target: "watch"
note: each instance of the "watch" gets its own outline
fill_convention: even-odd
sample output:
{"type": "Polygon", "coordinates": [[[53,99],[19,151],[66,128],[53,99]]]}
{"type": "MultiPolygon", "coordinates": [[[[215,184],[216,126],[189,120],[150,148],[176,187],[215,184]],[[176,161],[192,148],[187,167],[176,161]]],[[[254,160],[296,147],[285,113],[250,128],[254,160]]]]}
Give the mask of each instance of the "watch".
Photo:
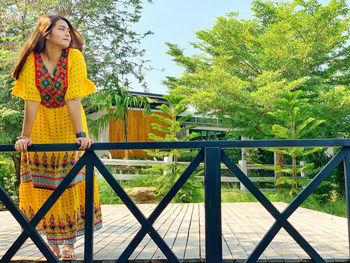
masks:
{"type": "Polygon", "coordinates": [[[81,137],[86,138],[86,133],[84,132],[80,132],[76,134],[76,138],[77,138],[81,137]]]}

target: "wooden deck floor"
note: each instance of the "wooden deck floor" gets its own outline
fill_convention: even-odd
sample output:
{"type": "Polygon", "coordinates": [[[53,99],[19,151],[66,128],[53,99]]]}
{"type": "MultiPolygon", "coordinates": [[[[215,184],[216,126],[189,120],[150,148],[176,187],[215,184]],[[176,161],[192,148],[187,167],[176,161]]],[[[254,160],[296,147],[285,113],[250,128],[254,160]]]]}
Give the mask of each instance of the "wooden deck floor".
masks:
{"type": "MultiPolygon", "coordinates": [[[[251,252],[274,221],[271,215],[258,203],[222,203],[223,221],[222,227],[223,233],[223,256],[225,262],[242,262],[251,252]]],[[[190,262],[198,262],[205,261],[204,210],[203,204],[170,204],[154,224],[156,228],[181,261],[190,262]]],[[[298,231],[305,237],[321,256],[329,262],[350,262],[349,258],[346,219],[302,208],[300,208],[288,219],[298,231]]],[[[95,233],[94,242],[94,259],[100,262],[111,262],[119,256],[139,229],[139,224],[124,205],[103,205],[103,213],[104,227],[95,233]]],[[[293,262],[310,261],[310,258],[288,234],[283,228],[258,261],[267,262],[293,262]]],[[[18,225],[10,212],[0,212],[0,257],[18,236],[20,232],[18,225]]],[[[147,235],[129,259],[136,262],[165,261],[165,257],[150,238],[147,235]]],[[[28,239],[13,259],[14,261],[29,262],[45,260],[34,244],[28,239]]],[[[79,238],[76,246],[77,258],[76,262],[82,262],[83,256],[83,238],[79,238]]],[[[152,205],[138,205],[145,215],[149,215],[156,206],[152,205]]],[[[287,206],[283,203],[273,203],[280,211],[287,206]]]]}

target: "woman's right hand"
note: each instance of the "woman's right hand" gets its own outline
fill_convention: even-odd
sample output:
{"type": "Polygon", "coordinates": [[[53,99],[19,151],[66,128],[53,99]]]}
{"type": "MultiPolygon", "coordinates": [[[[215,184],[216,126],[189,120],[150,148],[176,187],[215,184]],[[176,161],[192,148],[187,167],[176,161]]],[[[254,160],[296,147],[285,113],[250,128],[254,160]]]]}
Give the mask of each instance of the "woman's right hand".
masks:
{"type": "Polygon", "coordinates": [[[30,146],[34,143],[33,142],[30,138],[26,137],[27,138],[20,138],[16,141],[15,146],[16,151],[19,152],[26,152],[29,146],[30,146]]]}

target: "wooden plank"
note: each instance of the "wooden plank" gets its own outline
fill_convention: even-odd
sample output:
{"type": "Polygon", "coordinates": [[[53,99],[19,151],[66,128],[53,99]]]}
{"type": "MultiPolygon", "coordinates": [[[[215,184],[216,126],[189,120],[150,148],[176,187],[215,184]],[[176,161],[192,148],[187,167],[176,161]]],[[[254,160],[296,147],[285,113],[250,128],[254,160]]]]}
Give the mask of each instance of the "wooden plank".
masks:
{"type": "Polygon", "coordinates": [[[222,216],[222,220],[223,234],[224,240],[229,249],[229,255],[225,255],[224,258],[226,259],[231,258],[234,260],[242,261],[248,257],[248,255],[245,250],[241,247],[239,242],[230,224],[236,224],[233,220],[229,215],[226,210],[227,210],[227,208],[226,204],[223,204],[222,211],[223,211],[222,216]]]}
{"type": "MultiPolygon", "coordinates": [[[[255,239],[256,244],[263,238],[270,227],[275,221],[273,217],[258,203],[254,203],[254,205],[246,206],[245,208],[247,219],[247,224],[249,224],[252,231],[256,232],[255,239]]],[[[280,252],[284,250],[284,246],[274,246],[270,243],[266,250],[264,251],[263,256],[270,261],[271,260],[279,260],[283,257],[280,252]]]]}
{"type": "Polygon", "coordinates": [[[172,246],[172,249],[177,257],[181,260],[183,260],[185,256],[186,247],[188,242],[188,236],[190,225],[190,223],[193,211],[193,204],[186,204],[187,209],[186,210],[183,217],[178,229],[176,236],[176,238],[172,246]]]}
{"type": "MultiPolygon", "coordinates": [[[[146,160],[130,159],[101,159],[101,160],[105,165],[126,166],[148,166],[159,165],[163,165],[167,164],[166,162],[162,161],[146,160]]],[[[253,164],[247,164],[247,169],[250,170],[256,170],[263,169],[261,170],[265,169],[253,164]]],[[[228,169],[226,165],[222,163],[221,164],[221,169],[228,169]]],[[[191,163],[189,162],[178,162],[179,164],[188,165],[191,163]]],[[[264,165],[264,166],[269,167],[273,167],[273,165],[265,164],[264,165]]],[[[291,165],[285,165],[285,167],[291,167],[291,165]]],[[[297,165],[297,167],[304,167],[301,165],[297,165]]],[[[200,166],[204,166],[203,162],[202,164],[201,162],[200,166]]],[[[240,168],[239,164],[236,165],[240,168]]]]}
{"type": "MultiPolygon", "coordinates": [[[[176,214],[174,213],[167,222],[169,224],[165,227],[167,228],[166,235],[164,236],[164,240],[173,251],[177,257],[181,259],[184,255],[178,252],[180,251],[184,252],[184,248],[180,248],[176,251],[174,251],[174,244],[176,240],[179,230],[181,226],[181,223],[186,215],[188,208],[188,204],[182,204],[181,209],[176,214]]],[[[165,260],[166,258],[165,256],[159,248],[157,248],[155,253],[152,255],[152,259],[157,260],[165,260]]]]}
{"type": "MultiPolygon", "coordinates": [[[[114,178],[115,178],[118,180],[132,180],[136,178],[148,176],[149,175],[139,174],[113,174],[114,178]]],[[[250,177],[249,179],[253,182],[270,182],[275,181],[275,178],[273,177],[250,177]]],[[[240,182],[238,178],[234,177],[223,177],[225,176],[221,177],[221,182],[227,182],[236,183],[240,182]]],[[[201,180],[204,180],[204,176],[194,176],[197,178],[201,180]]],[[[101,176],[98,171],[96,173],[99,179],[101,176]]]]}
{"type": "MultiPolygon", "coordinates": [[[[0,214],[1,214],[0,219],[1,217],[0,240],[1,240],[0,245],[0,256],[1,258],[9,248],[12,243],[17,239],[21,232],[20,226],[17,222],[12,216],[10,212],[6,211],[1,211],[0,214]]],[[[13,260],[21,260],[29,258],[31,260],[37,260],[42,257],[42,255],[38,248],[37,248],[29,237],[26,242],[22,245],[18,252],[17,252],[13,258],[13,260]]]]}
{"type": "MultiPolygon", "coordinates": [[[[236,237],[237,241],[233,243],[236,246],[231,250],[230,246],[231,253],[235,259],[243,260],[241,258],[246,258],[252,251],[255,247],[257,243],[249,225],[247,223],[248,216],[246,215],[246,211],[242,211],[239,209],[232,210],[227,208],[226,210],[227,206],[225,203],[225,214],[227,214],[228,227],[236,237]]],[[[266,257],[262,256],[263,259],[266,259],[266,257]]]]}
{"type": "MultiPolygon", "coordinates": [[[[223,225],[223,257],[225,262],[243,262],[261,238],[275,221],[273,217],[258,203],[222,203],[223,225]]],[[[204,217],[204,203],[198,204],[170,204],[160,216],[154,225],[160,234],[182,260],[199,262],[205,260],[204,217]]],[[[298,208],[289,220],[294,226],[327,262],[348,262],[349,258],[347,243],[347,223],[345,218],[329,215],[303,208],[298,208]]],[[[94,233],[94,260],[106,260],[113,261],[119,256],[129,243],[140,227],[139,223],[124,205],[103,205],[102,209],[104,225],[102,229],[94,233]]],[[[286,231],[282,229],[268,247],[259,261],[270,262],[282,261],[289,262],[304,262],[311,259],[289,235],[286,231]]],[[[3,210],[0,214],[0,255],[1,257],[20,233],[20,227],[9,212],[3,210]]],[[[138,262],[144,262],[164,260],[164,255],[148,237],[138,249],[138,253],[131,260],[138,262]],[[151,253],[146,253],[149,248],[151,253]]],[[[25,262],[45,261],[45,259],[30,239],[28,239],[12,260],[25,262]]],[[[84,238],[80,237],[76,243],[77,263],[83,259],[83,246],[84,238]]],[[[146,217],[154,210],[155,204],[148,205],[137,205],[146,217]]],[[[288,205],[283,203],[273,203],[281,211],[288,205]]]]}
{"type": "MultiPolygon", "coordinates": [[[[140,225],[133,215],[127,210],[129,214],[128,217],[117,220],[119,228],[112,232],[112,234],[105,239],[100,244],[101,249],[94,255],[94,259],[102,260],[109,259],[114,259],[118,258],[130,242],[140,228],[140,225]]],[[[146,217],[152,212],[155,206],[154,204],[150,205],[137,205],[146,217]]],[[[117,208],[121,206],[125,209],[128,209],[123,205],[117,205],[117,208]]]]}
{"type": "Polygon", "coordinates": [[[205,212],[204,205],[202,202],[199,206],[199,223],[200,247],[199,252],[200,250],[200,256],[202,261],[205,261],[205,254],[206,256],[205,249],[205,212]]]}
{"type": "Polygon", "coordinates": [[[138,222],[135,220],[126,206],[122,206],[118,209],[114,208],[115,212],[111,209],[109,212],[108,218],[103,217],[104,222],[106,222],[104,226],[101,230],[96,232],[94,239],[95,244],[94,247],[94,252],[97,256],[99,252],[100,252],[114,240],[119,239],[119,235],[126,232],[133,227],[138,229],[139,225],[138,222]]]}
{"type": "Polygon", "coordinates": [[[13,260],[23,260],[28,258],[31,260],[38,260],[43,257],[41,253],[37,247],[34,244],[30,238],[29,238],[12,259],[13,260]]]}
{"type": "Polygon", "coordinates": [[[337,251],[337,257],[344,256],[344,257],[348,256],[347,240],[346,239],[343,232],[346,227],[346,223],[344,222],[344,218],[342,218],[315,211],[303,208],[298,208],[296,212],[291,216],[289,220],[295,227],[304,237],[326,261],[332,262],[336,258],[333,251],[337,251]],[[341,240],[342,246],[339,244],[334,247],[334,243],[338,242],[341,240]],[[329,225],[329,220],[335,221],[333,224],[329,225]]]}
{"type": "MultiPolygon", "coordinates": [[[[173,209],[165,212],[168,216],[163,225],[159,231],[160,236],[161,236],[167,245],[171,248],[172,244],[173,244],[172,233],[171,234],[172,229],[170,229],[174,226],[174,222],[181,214],[183,212],[184,206],[181,206],[181,207],[176,204],[171,204],[171,205],[173,209]]],[[[155,251],[151,257],[149,257],[153,260],[165,259],[166,258],[159,248],[157,247],[155,251]]]]}
{"type": "Polygon", "coordinates": [[[147,166],[160,165],[164,165],[167,164],[163,161],[145,160],[137,160],[127,159],[129,160],[123,159],[101,159],[102,162],[106,165],[125,166],[147,166]]]}
{"type": "MultiPolygon", "coordinates": [[[[247,206],[243,204],[243,209],[247,212],[248,224],[252,225],[252,230],[260,234],[255,237],[255,242],[259,242],[269,229],[275,221],[275,220],[261,204],[257,203],[254,203],[247,206]]],[[[290,248],[288,244],[291,243],[293,249],[295,245],[295,241],[286,233],[281,235],[281,231],[271,243],[264,252],[263,255],[265,258],[272,259],[281,258],[291,260],[301,260],[300,256],[292,256],[294,255],[290,248]],[[285,257],[281,255],[289,255],[285,257]]]]}
{"type": "Polygon", "coordinates": [[[192,204],[193,208],[190,221],[189,224],[188,238],[184,257],[184,260],[192,261],[200,258],[200,242],[199,237],[200,239],[199,230],[199,205],[201,204],[196,203],[192,204]]]}
{"type": "MultiPolygon", "coordinates": [[[[167,229],[168,222],[172,220],[172,216],[170,215],[179,214],[181,210],[177,208],[179,207],[173,204],[169,204],[167,207],[158,218],[153,225],[156,230],[161,237],[164,237],[165,233],[167,229]]],[[[140,260],[147,259],[151,259],[156,252],[158,248],[158,247],[148,234],[141,243],[138,248],[133,254],[130,259],[140,260]]]]}

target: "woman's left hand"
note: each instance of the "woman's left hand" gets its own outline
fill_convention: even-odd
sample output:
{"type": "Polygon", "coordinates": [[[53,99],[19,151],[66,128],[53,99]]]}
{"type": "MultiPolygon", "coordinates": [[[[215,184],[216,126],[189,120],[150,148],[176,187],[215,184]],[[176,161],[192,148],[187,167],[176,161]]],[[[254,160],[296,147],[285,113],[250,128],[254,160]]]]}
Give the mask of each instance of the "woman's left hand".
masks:
{"type": "Polygon", "coordinates": [[[84,150],[90,148],[91,146],[94,142],[92,139],[82,137],[78,137],[77,139],[76,137],[76,143],[81,146],[80,147],[79,150],[84,150]]]}

